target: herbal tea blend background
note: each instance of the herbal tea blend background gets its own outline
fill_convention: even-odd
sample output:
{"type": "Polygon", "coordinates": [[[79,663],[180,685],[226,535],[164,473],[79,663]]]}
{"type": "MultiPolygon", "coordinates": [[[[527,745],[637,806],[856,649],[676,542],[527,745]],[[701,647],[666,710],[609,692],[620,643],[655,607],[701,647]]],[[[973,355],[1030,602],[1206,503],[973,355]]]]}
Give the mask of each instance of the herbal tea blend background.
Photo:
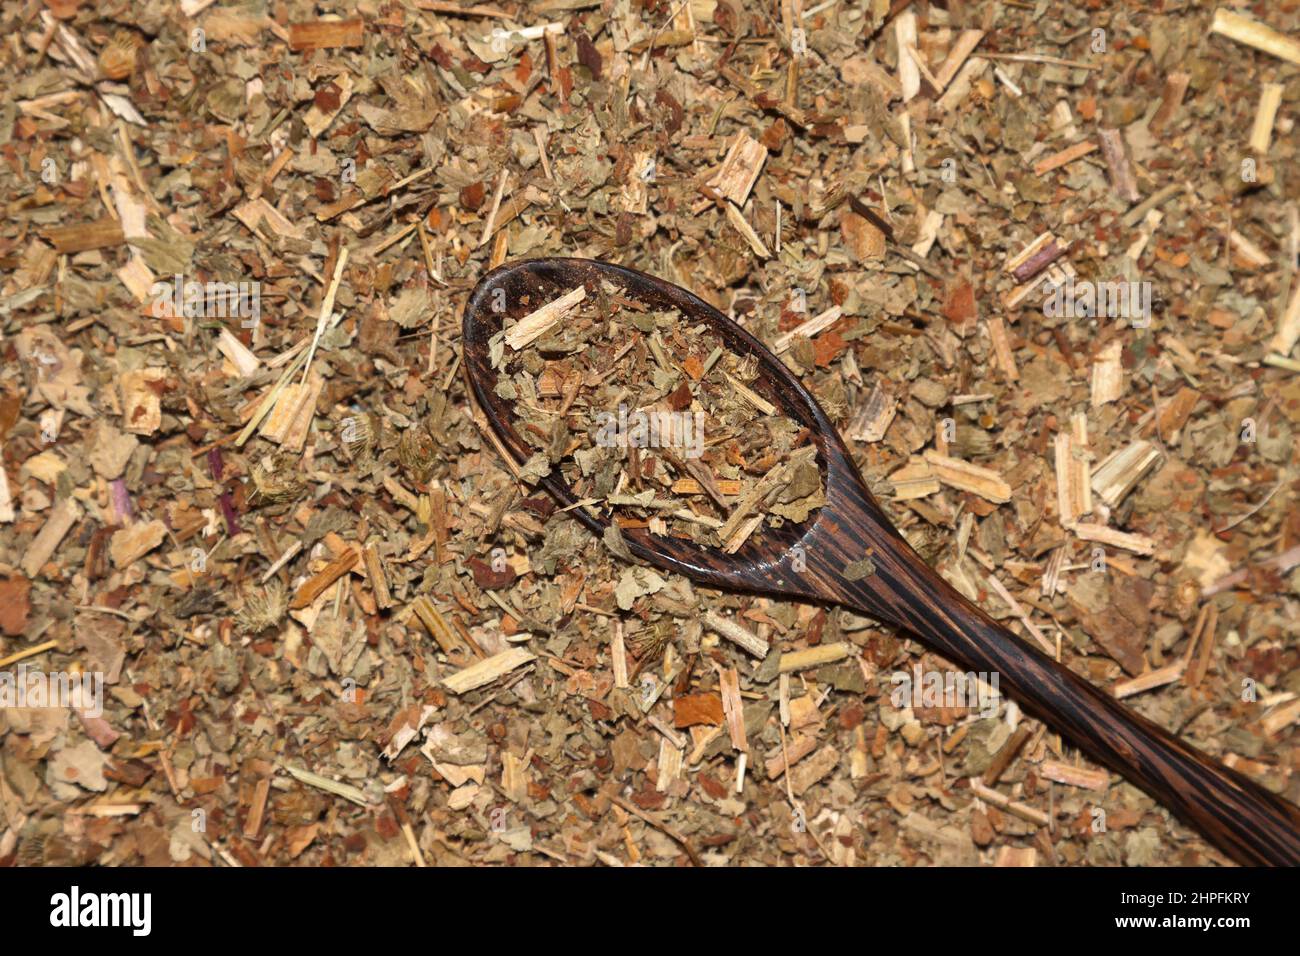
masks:
{"type": "MultiPolygon", "coordinates": [[[[965,594],[1135,709],[1296,802],[1300,518],[1296,518],[1300,213],[1293,178],[1300,16],[1268,8],[1269,27],[1210,6],[1160,13],[1136,3],[1073,11],[1009,2],[881,3],[603,2],[213,5],[197,2],[91,10],[64,3],[7,12],[0,64],[12,94],[0,111],[7,218],[0,232],[0,670],[103,674],[104,712],[0,706],[0,862],[106,864],[1214,864],[1223,858],[1139,792],[1086,761],[1004,700],[992,715],[977,687],[897,633],[836,610],[719,593],[623,561],[505,466],[476,422],[459,369],[459,318],[467,292],[489,266],[531,255],[594,256],[656,273],[705,297],[786,358],[848,439],[874,492],[913,544],[965,594]]],[[[539,378],[538,395],[562,404],[566,380],[539,378]]],[[[742,486],[761,452],[736,449],[742,486]]]]}

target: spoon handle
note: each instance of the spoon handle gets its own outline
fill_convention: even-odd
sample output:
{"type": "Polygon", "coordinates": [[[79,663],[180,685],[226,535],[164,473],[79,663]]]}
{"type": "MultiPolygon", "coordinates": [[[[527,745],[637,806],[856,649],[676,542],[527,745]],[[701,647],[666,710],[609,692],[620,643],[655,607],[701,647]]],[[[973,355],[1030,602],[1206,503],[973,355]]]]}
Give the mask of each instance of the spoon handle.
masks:
{"type": "Polygon", "coordinates": [[[1123,706],[1117,700],[1005,629],[964,597],[905,546],[891,549],[881,566],[881,574],[857,582],[837,581],[840,601],[865,614],[879,614],[884,588],[897,621],[941,655],[970,669],[998,674],[999,687],[1096,761],[1112,769],[1154,797],[1239,863],[1251,865],[1300,865],[1300,809],[1123,706]]]}

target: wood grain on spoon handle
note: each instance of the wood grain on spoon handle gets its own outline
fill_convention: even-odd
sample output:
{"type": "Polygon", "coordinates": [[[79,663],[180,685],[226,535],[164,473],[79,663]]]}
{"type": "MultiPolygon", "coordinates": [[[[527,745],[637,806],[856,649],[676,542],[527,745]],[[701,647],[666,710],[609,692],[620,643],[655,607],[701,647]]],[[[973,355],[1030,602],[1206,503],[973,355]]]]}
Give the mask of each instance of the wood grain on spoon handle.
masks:
{"type": "Polygon", "coordinates": [[[1004,628],[943,580],[900,537],[879,533],[867,514],[874,505],[863,501],[862,523],[855,528],[851,517],[842,512],[835,531],[809,557],[809,568],[839,602],[864,613],[879,615],[882,605],[891,609],[895,621],[943,656],[971,670],[997,673],[1000,688],[1093,759],[1142,788],[1240,863],[1259,865],[1300,865],[1300,809],[1159,727],[1004,628]],[[836,565],[864,552],[869,547],[876,572],[858,581],[845,581],[836,565]]]}

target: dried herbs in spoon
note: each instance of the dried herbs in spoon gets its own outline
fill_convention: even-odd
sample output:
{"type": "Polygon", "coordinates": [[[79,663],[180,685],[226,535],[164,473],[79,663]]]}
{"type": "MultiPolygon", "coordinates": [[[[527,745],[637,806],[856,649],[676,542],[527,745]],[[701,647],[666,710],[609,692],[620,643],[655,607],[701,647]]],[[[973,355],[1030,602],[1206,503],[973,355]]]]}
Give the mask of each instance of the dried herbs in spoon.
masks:
{"type": "Polygon", "coordinates": [[[503,329],[490,343],[491,362],[498,371],[497,395],[513,403],[520,434],[537,452],[524,466],[524,477],[538,478],[557,468],[585,505],[601,510],[623,528],[646,528],[651,534],[683,536],[703,545],[734,551],[764,523],[802,522],[826,500],[810,432],[783,415],[750,387],[756,375],[756,361],[730,352],[705,325],[692,325],[676,310],[653,311],[628,296],[625,290],[603,279],[594,295],[579,285],[503,329]]]}

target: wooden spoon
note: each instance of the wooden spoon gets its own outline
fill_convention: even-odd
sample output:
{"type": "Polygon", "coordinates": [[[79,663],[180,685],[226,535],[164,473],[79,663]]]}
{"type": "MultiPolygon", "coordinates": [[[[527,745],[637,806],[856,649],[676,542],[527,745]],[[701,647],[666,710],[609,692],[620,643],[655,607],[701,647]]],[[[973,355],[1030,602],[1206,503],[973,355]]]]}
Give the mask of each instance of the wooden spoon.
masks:
{"type": "MultiPolygon", "coordinates": [[[[731,555],[675,537],[650,535],[645,529],[622,529],[623,540],[634,557],[713,587],[838,604],[911,632],[939,654],[974,671],[997,672],[1001,688],[1096,761],[1116,771],[1164,804],[1235,860],[1244,864],[1293,865],[1300,863],[1300,809],[1129,710],[1102,691],[1011,633],[950,586],[907,544],[869,492],[846,447],[815,399],[767,348],[724,315],[685,289],[635,270],[591,259],[550,258],[513,262],[491,271],[474,288],[464,314],[464,363],[473,392],[506,452],[521,464],[536,452],[515,430],[512,405],[493,390],[498,376],[489,359],[489,338],[501,331],[507,318],[517,320],[581,284],[594,295],[602,279],[625,289],[628,296],[655,310],[678,309],[689,324],[706,323],[735,353],[756,356],[760,367],[753,388],[788,417],[810,429],[824,468],[826,504],[801,524],[763,529],[731,555]],[[852,581],[844,568],[865,558],[874,563],[874,572],[852,581]]],[[[575,506],[578,501],[557,469],[540,482],[563,507],[575,506]]],[[[581,505],[570,512],[594,533],[601,536],[607,523],[581,505]]]]}

